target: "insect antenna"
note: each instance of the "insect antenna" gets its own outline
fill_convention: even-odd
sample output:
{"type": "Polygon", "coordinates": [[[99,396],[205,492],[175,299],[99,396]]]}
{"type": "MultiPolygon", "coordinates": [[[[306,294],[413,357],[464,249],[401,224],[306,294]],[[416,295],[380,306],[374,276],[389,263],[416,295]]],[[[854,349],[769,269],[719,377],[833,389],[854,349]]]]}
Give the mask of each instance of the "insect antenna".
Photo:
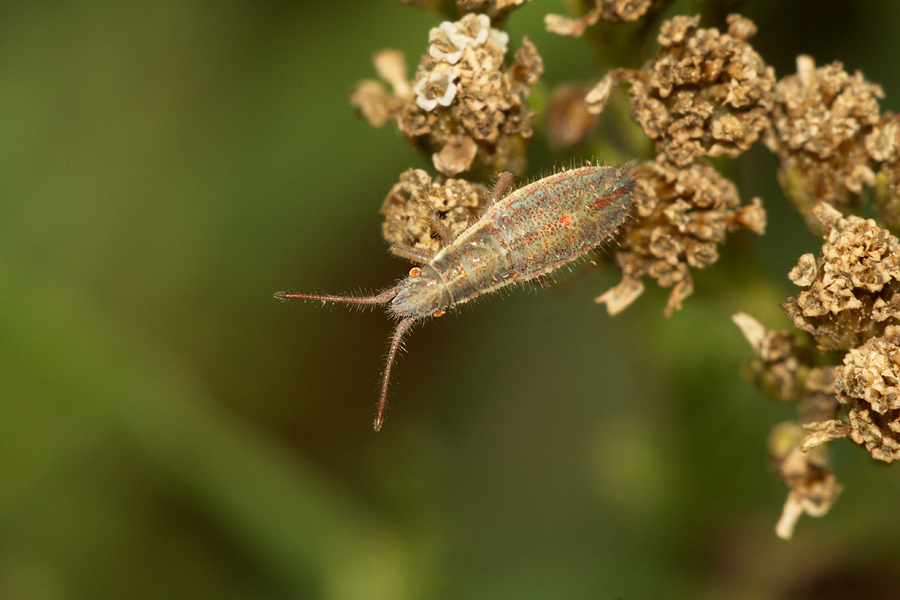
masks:
{"type": "Polygon", "coordinates": [[[378,402],[374,424],[375,431],[379,431],[383,423],[391,370],[397,354],[402,344],[403,337],[414,323],[418,320],[414,317],[406,317],[398,323],[393,335],[384,371],[381,391],[378,402]]]}
{"type": "MultiPolygon", "coordinates": [[[[386,362],[374,425],[374,430],[379,431],[383,423],[391,371],[398,352],[402,345],[403,338],[413,324],[419,319],[415,317],[406,317],[398,323],[393,334],[386,362]]],[[[372,296],[347,296],[283,292],[276,293],[275,297],[281,300],[300,300],[355,304],[386,304],[398,294],[395,286],[379,294],[372,296]]]]}
{"type": "Polygon", "coordinates": [[[276,299],[285,300],[305,300],[338,303],[359,304],[387,304],[397,293],[396,288],[391,288],[379,294],[372,296],[347,296],[283,292],[279,292],[274,295],[276,299]]]}

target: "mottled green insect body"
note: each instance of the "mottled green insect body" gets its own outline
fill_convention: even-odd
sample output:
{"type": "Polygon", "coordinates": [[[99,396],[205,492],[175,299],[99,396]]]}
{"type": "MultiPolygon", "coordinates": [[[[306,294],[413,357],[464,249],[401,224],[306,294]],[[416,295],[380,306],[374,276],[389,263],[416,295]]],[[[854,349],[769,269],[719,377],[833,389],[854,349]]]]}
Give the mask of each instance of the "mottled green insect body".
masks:
{"type": "MultiPolygon", "coordinates": [[[[413,268],[409,276],[393,287],[375,296],[365,297],[278,293],[277,298],[365,304],[386,304],[389,312],[400,320],[394,334],[383,379],[375,425],[376,431],[382,424],[390,371],[404,334],[415,323],[432,316],[438,316],[451,307],[511,284],[524,282],[548,274],[582,256],[608,239],[627,217],[633,202],[634,179],[623,169],[616,167],[585,166],[581,168],[563,171],[531,183],[494,202],[480,218],[431,258],[426,266],[413,268]]],[[[494,196],[501,195],[503,186],[499,184],[494,196]]],[[[501,179],[508,183],[511,177],[501,179]]]]}

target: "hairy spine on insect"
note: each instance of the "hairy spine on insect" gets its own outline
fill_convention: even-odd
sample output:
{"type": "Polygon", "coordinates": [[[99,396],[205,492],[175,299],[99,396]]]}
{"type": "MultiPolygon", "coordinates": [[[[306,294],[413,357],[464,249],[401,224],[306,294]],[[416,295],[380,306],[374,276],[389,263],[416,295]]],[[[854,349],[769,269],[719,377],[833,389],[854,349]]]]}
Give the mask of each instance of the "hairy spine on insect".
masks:
{"type": "Polygon", "coordinates": [[[391,370],[404,336],[415,323],[433,316],[440,316],[445,310],[510,284],[525,282],[547,274],[585,254],[611,237],[626,218],[633,203],[634,180],[622,167],[588,166],[559,172],[533,182],[499,199],[511,183],[513,177],[506,172],[499,177],[492,196],[492,202],[479,219],[453,240],[436,217],[431,222],[446,245],[431,258],[403,249],[392,249],[397,255],[427,263],[412,269],[409,276],[390,288],[374,296],[344,296],[279,292],[274,297],[284,300],[305,300],[356,304],[387,305],[388,312],[399,321],[394,331],[386,362],[374,425],[376,432],[383,423],[391,370]]]}

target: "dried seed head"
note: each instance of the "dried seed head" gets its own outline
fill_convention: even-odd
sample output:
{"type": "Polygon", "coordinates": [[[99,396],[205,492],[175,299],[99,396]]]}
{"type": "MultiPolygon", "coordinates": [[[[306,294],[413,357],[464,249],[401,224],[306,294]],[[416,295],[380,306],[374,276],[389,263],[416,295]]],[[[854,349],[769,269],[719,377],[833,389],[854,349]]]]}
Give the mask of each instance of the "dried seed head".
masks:
{"type": "Polygon", "coordinates": [[[797,423],[789,421],[778,425],[772,431],[768,440],[768,446],[771,464],[776,473],[790,489],[781,517],[776,527],[776,534],[785,540],[791,537],[797,521],[803,513],[818,517],[827,513],[842,489],[832,473],[830,455],[826,446],[819,446],[806,451],[801,450],[801,444],[807,434],[805,429],[797,423]]]}
{"type": "Polygon", "coordinates": [[[748,365],[747,372],[757,388],[776,400],[789,402],[796,401],[801,423],[807,424],[834,419],[837,415],[838,403],[835,396],[836,367],[813,367],[814,357],[811,346],[805,342],[809,336],[799,338],[787,331],[768,330],[754,318],[745,313],[738,313],[731,317],[755,351],[755,355],[748,365]]]}
{"type": "Polygon", "coordinates": [[[545,17],[545,26],[548,32],[560,35],[575,37],[581,36],[587,27],[591,26],[598,22],[601,18],[608,21],[636,21],[652,11],[656,11],[663,4],[663,0],[594,0],[594,7],[583,16],[579,18],[570,18],[559,15],[550,14],[545,17]]]}
{"type": "Polygon", "coordinates": [[[782,401],[797,401],[804,390],[803,383],[809,371],[808,362],[808,349],[799,347],[793,335],[786,331],[773,331],[767,330],[751,316],[744,313],[737,313],[732,317],[754,350],[756,354],[747,367],[747,371],[755,386],[772,398],[782,401]]]}
{"type": "Polygon", "coordinates": [[[748,370],[757,387],[772,397],[784,401],[796,401],[800,422],[791,421],[780,424],[773,428],[768,440],[770,460],[775,471],[790,489],[776,532],[781,538],[790,538],[797,521],[804,512],[817,517],[825,514],[833,503],[841,489],[831,472],[830,453],[823,443],[849,435],[849,427],[837,419],[839,406],[835,394],[836,367],[811,367],[813,357],[810,349],[786,331],[768,331],[755,319],[744,313],[737,313],[733,318],[757,354],[751,361],[748,370]]]}
{"type": "Polygon", "coordinates": [[[688,269],[704,269],[718,260],[718,244],[724,243],[727,230],[742,227],[761,233],[765,226],[765,214],[758,200],[742,208],[735,184],[720,175],[709,163],[698,161],[683,168],[662,160],[640,164],[632,170],[637,182],[634,217],[624,228],[616,254],[616,259],[624,274],[622,283],[599,298],[597,302],[606,302],[608,311],[625,309],[624,299],[636,299],[634,280],[648,274],[664,287],[673,287],[665,311],[667,316],[681,307],[681,301],[692,293],[694,286],[688,269]]]}
{"type": "Polygon", "coordinates": [[[379,70],[383,77],[390,72],[393,94],[378,82],[361,82],[352,92],[351,101],[374,126],[385,123],[387,114],[410,141],[430,154],[435,166],[441,173],[451,176],[476,167],[492,172],[524,170],[525,138],[531,137],[534,113],[526,103],[531,89],[539,80],[543,70],[542,60],[533,44],[526,38],[509,66],[504,64],[509,40],[508,34],[492,27],[486,14],[467,14],[457,22],[445,22],[430,31],[428,52],[422,59],[411,84],[401,85],[395,68],[379,70]]]}
{"type": "Polygon", "coordinates": [[[474,219],[480,206],[488,196],[488,189],[480,184],[473,184],[461,179],[449,179],[443,183],[435,182],[424,170],[410,169],[400,175],[400,182],[393,187],[385,199],[381,211],[385,216],[383,235],[388,244],[427,254],[437,252],[441,247],[440,240],[434,237],[430,220],[434,213],[453,235],[461,233],[474,219]]]}
{"type": "Polygon", "coordinates": [[[688,165],[700,156],[739,155],[760,137],[769,122],[768,113],[772,105],[772,92],[775,80],[773,71],[745,40],[755,28],[750,20],[734,15],[730,18],[731,28],[739,37],[713,29],[698,29],[699,17],[676,17],[663,23],[658,38],[661,48],[655,57],[639,71],[618,75],[632,83],[629,92],[632,116],[655,142],[657,151],[678,166],[688,165]]]}
{"type": "Polygon", "coordinates": [[[870,339],[861,347],[850,350],[845,356],[835,384],[840,402],[849,407],[850,438],[857,444],[864,445],[874,458],[887,462],[900,458],[900,326],[890,325],[885,330],[883,336],[870,339]]]}
{"type": "Polygon", "coordinates": [[[804,255],[789,276],[795,284],[805,289],[795,298],[791,298],[783,306],[797,327],[812,334],[819,345],[826,351],[846,350],[860,345],[868,338],[880,335],[889,321],[900,316],[900,242],[886,230],[879,228],[873,220],[865,220],[855,216],[835,219],[836,211],[824,209],[825,205],[818,205],[817,212],[828,231],[820,258],[816,260],[812,255],[804,255]]]}
{"type": "Polygon", "coordinates": [[[894,130],[886,124],[887,129],[877,131],[880,120],[878,99],[885,96],[880,86],[867,82],[858,71],[852,76],[845,72],[841,63],[837,62],[817,69],[811,56],[800,56],[797,60],[797,74],[783,79],[776,85],[775,94],[776,104],[772,113],[773,128],[766,140],[767,145],[779,156],[779,180],[786,194],[804,218],[812,231],[821,231],[820,224],[812,213],[812,206],[822,200],[843,213],[857,212],[862,198],[863,187],[875,184],[875,162],[892,154],[893,141],[889,139],[894,130]]]}

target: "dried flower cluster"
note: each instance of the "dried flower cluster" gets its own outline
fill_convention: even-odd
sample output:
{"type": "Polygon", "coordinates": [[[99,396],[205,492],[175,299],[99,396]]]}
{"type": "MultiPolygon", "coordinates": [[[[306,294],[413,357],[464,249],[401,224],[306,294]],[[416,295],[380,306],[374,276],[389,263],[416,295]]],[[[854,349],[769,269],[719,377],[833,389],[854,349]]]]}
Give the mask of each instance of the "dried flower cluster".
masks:
{"type": "Polygon", "coordinates": [[[789,276],[794,283],[805,289],[795,298],[790,298],[784,307],[798,328],[811,333],[817,344],[827,351],[846,351],[861,344],[868,338],[880,335],[889,321],[900,315],[900,242],[886,230],[877,227],[874,221],[852,216],[840,219],[840,213],[823,202],[813,209],[828,233],[818,261],[812,254],[803,255],[789,276]]]}
{"type": "Polygon", "coordinates": [[[632,170],[636,182],[634,219],[626,225],[615,257],[623,272],[623,280],[619,285],[598,298],[598,302],[606,302],[609,313],[616,314],[626,307],[644,290],[640,278],[645,275],[652,277],[663,287],[673,287],[665,311],[667,316],[681,307],[681,301],[693,292],[693,283],[688,269],[705,269],[718,259],[718,244],[724,243],[727,231],[737,228],[746,228],[761,234],[765,227],[765,213],[757,199],[751,206],[741,207],[736,186],[717,172],[709,163],[698,161],[683,169],[663,160],[643,163],[632,170]]]}
{"type": "MultiPolygon", "coordinates": [[[[736,314],[734,318],[757,353],[749,368],[754,383],[774,398],[797,401],[804,435],[791,435],[790,445],[769,443],[775,466],[791,490],[777,533],[788,538],[801,513],[824,514],[839,490],[827,466],[823,443],[846,437],[867,449],[875,459],[890,462],[900,457],[900,328],[900,241],[870,220],[842,215],[827,203],[819,203],[811,210],[826,233],[820,256],[803,255],[788,277],[805,290],[783,305],[795,324],[822,352],[843,354],[843,367],[821,367],[814,364],[828,360],[802,348],[787,332],[769,332],[748,315],[736,314]],[[789,457],[796,468],[804,459],[810,462],[800,479],[788,477],[784,472],[789,457]]],[[[780,425],[771,439],[781,439],[779,432],[780,425]]]]}
{"type": "Polygon", "coordinates": [[[635,71],[620,69],[610,73],[587,99],[593,111],[601,112],[614,82],[625,81],[631,83],[629,94],[632,116],[655,143],[657,152],[677,165],[685,166],[701,156],[737,156],[759,139],[768,125],[775,79],[773,69],[767,66],[746,40],[756,32],[755,24],[739,15],[730,15],[729,32],[724,34],[714,28],[698,29],[699,17],[678,16],[662,24],[658,40],[662,48],[642,69],[635,71]]]}
{"type": "Polygon", "coordinates": [[[811,56],[800,56],[797,60],[797,74],[778,81],[775,92],[776,105],[772,115],[772,133],[767,138],[767,144],[779,157],[779,180],[787,195],[805,218],[809,227],[815,231],[819,224],[810,209],[818,201],[825,201],[843,213],[859,211],[864,188],[875,184],[877,163],[897,158],[897,125],[892,119],[882,126],[878,102],[884,95],[880,86],[867,82],[859,71],[850,76],[839,61],[817,69],[811,56]]]}
{"type": "Polygon", "coordinates": [[[627,225],[616,258],[623,271],[623,282],[599,298],[613,315],[626,307],[644,290],[639,278],[646,274],[665,287],[673,287],[664,313],[670,316],[693,291],[693,284],[689,269],[704,269],[718,260],[718,249],[729,229],[744,228],[762,234],[765,228],[765,213],[758,199],[743,209],[735,186],[716,171],[703,157],[740,154],[761,136],[767,124],[775,79],[773,72],[745,40],[757,31],[752,22],[738,15],[730,15],[728,33],[698,28],[699,17],[676,17],[663,23],[658,38],[661,50],[639,71],[620,69],[612,71],[584,97],[589,112],[601,113],[615,85],[622,81],[630,83],[629,93],[631,114],[657,146],[657,161],[635,168],[637,187],[635,219],[627,225]]]}
{"type": "Polygon", "coordinates": [[[383,227],[383,236],[391,245],[427,255],[435,253],[441,249],[440,240],[435,238],[431,221],[432,216],[437,217],[453,236],[461,233],[477,215],[479,206],[483,204],[489,193],[484,185],[471,183],[461,179],[448,179],[442,183],[434,181],[424,170],[410,169],[400,175],[400,182],[393,187],[385,199],[381,211],[385,216],[383,227]]]}
{"type": "Polygon", "coordinates": [[[663,4],[663,0],[594,0],[594,7],[583,16],[579,18],[570,18],[559,15],[552,14],[545,16],[545,28],[552,34],[576,37],[582,36],[587,27],[594,25],[601,19],[609,21],[635,21],[656,10],[663,4]]]}
{"type": "Polygon", "coordinates": [[[790,490],[775,532],[785,540],[791,537],[797,521],[801,515],[822,516],[828,511],[842,489],[831,471],[830,451],[820,442],[831,438],[838,409],[834,385],[834,368],[811,367],[812,357],[809,348],[788,331],[768,331],[756,320],[744,313],[737,313],[733,318],[753,348],[755,355],[747,367],[751,378],[758,387],[777,400],[796,402],[799,415],[799,422],[791,421],[782,423],[774,427],[767,443],[772,467],[790,490]]]}
{"type": "Polygon", "coordinates": [[[849,408],[849,436],[856,443],[863,446],[872,454],[873,458],[887,462],[900,458],[900,368],[900,326],[891,325],[886,328],[883,336],[869,339],[863,346],[851,350],[844,356],[844,363],[835,382],[840,402],[849,408]]]}
{"type": "MultiPolygon", "coordinates": [[[[664,314],[671,315],[693,291],[692,272],[714,264],[729,232],[740,228],[763,234],[767,216],[758,199],[742,206],[736,186],[715,169],[707,158],[739,155],[760,139],[779,157],[779,181],[812,230],[825,234],[821,255],[804,254],[788,277],[802,290],[783,305],[797,331],[769,331],[747,314],[733,317],[755,351],[748,370],[755,384],[773,398],[797,404],[798,419],[775,426],[767,444],[774,469],[790,490],[776,533],[789,538],[801,514],[825,515],[842,489],[832,473],[827,441],[847,437],[884,462],[900,459],[900,241],[874,222],[843,213],[858,211],[866,188],[873,188],[874,208],[881,221],[900,227],[900,115],[880,112],[881,88],[835,63],[817,69],[811,57],[798,57],[796,74],[776,82],[774,71],[749,44],[757,26],[741,15],[729,15],[727,32],[699,27],[700,17],[678,16],[661,23],[656,54],[640,69],[614,69],[589,91],[582,85],[561,86],[546,105],[547,136],[553,150],[586,145],[617,84],[627,83],[630,114],[656,148],[656,158],[629,168],[637,183],[632,217],[621,230],[614,256],[624,275],[620,283],[598,298],[612,315],[626,309],[642,292],[644,275],[671,289],[664,314]]],[[[526,0],[406,0],[467,15],[430,30],[428,49],[411,81],[403,54],[387,49],[373,59],[381,81],[363,81],[354,88],[350,101],[376,127],[390,121],[417,147],[428,153],[439,176],[413,169],[404,172],[383,203],[384,236],[398,254],[414,259],[434,255],[444,239],[460,233],[477,217],[489,194],[486,186],[454,177],[466,171],[482,176],[503,171],[522,172],[535,114],[526,101],[543,73],[543,61],[527,38],[511,60],[507,55],[508,35],[493,26],[526,0]]],[[[637,20],[662,8],[664,0],[594,0],[579,19],[548,15],[544,22],[551,33],[577,37],[599,21],[637,20]]]]}
{"type": "Polygon", "coordinates": [[[450,177],[477,166],[489,172],[508,170],[518,172],[524,169],[525,138],[531,137],[534,114],[526,102],[532,88],[538,81],[543,71],[542,61],[533,44],[526,38],[510,66],[504,65],[509,35],[492,27],[488,15],[469,14],[456,22],[445,22],[430,31],[428,53],[423,57],[412,83],[406,80],[406,67],[401,53],[393,51],[383,52],[375,56],[376,69],[383,80],[392,86],[391,92],[380,82],[364,81],[351,92],[351,102],[372,125],[379,126],[391,119],[416,146],[431,153],[435,169],[450,177]]]}

